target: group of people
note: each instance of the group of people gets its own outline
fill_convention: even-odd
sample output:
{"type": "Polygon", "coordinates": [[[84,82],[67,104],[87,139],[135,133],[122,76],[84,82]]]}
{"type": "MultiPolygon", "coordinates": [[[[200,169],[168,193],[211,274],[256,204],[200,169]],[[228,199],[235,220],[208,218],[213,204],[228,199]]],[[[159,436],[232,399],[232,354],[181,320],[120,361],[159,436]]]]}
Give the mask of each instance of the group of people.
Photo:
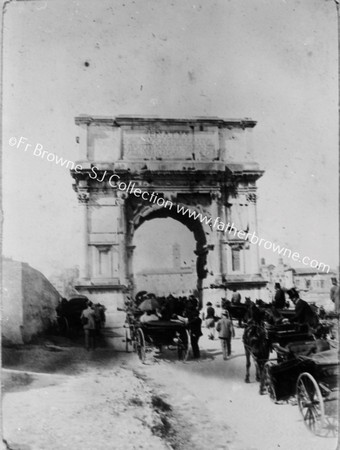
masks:
{"type": "Polygon", "coordinates": [[[199,340],[202,335],[202,329],[201,331],[202,322],[199,311],[199,304],[197,298],[193,295],[178,298],[171,295],[167,297],[160,297],[156,298],[155,294],[147,293],[141,296],[136,296],[138,301],[137,309],[142,309],[143,313],[139,316],[139,321],[144,324],[151,322],[162,320],[167,321],[178,321],[185,324],[188,328],[193,355],[195,359],[200,358],[199,340]],[[144,307],[143,301],[149,302],[144,307]]]}
{"type": "MultiPolygon", "coordinates": [[[[272,311],[277,312],[277,317],[282,319],[282,315],[278,311],[289,307],[289,303],[286,299],[286,295],[293,304],[295,309],[294,313],[290,319],[290,322],[305,326],[315,330],[318,326],[319,320],[315,307],[301,298],[299,292],[294,288],[287,290],[282,289],[280,283],[275,283],[275,291],[273,300],[271,305],[272,311]]],[[[222,309],[222,318],[216,317],[216,312],[211,302],[208,301],[206,311],[204,314],[205,325],[208,330],[208,338],[214,340],[215,338],[215,330],[218,332],[218,336],[221,342],[222,350],[224,359],[228,359],[231,353],[231,340],[235,336],[235,332],[231,318],[227,309],[222,309]]],[[[335,306],[335,310],[339,315],[339,287],[335,278],[331,280],[333,285],[330,292],[330,298],[333,302],[335,306]]],[[[230,302],[226,302],[235,305],[241,305],[241,294],[234,289],[230,302]]],[[[248,297],[245,303],[250,305],[252,303],[248,297]]]]}
{"type": "MultiPolygon", "coordinates": [[[[161,304],[159,308],[151,309],[144,312],[140,317],[141,323],[145,323],[158,320],[179,320],[187,325],[189,331],[193,357],[196,359],[200,358],[199,340],[202,335],[202,320],[200,316],[199,306],[197,298],[193,295],[186,298],[176,298],[172,296],[168,296],[161,304]]],[[[231,342],[233,337],[235,337],[235,330],[229,312],[222,303],[222,312],[217,317],[216,312],[210,301],[206,305],[206,309],[202,316],[208,331],[208,338],[214,340],[216,330],[220,341],[224,360],[227,360],[231,354],[231,342]]],[[[286,293],[295,306],[295,314],[290,320],[295,323],[306,324],[311,327],[315,327],[317,319],[315,311],[309,303],[300,298],[298,291],[294,288],[290,289],[285,292],[281,287],[279,283],[275,283],[275,292],[272,304],[273,309],[278,310],[286,308],[289,304],[286,300],[286,293]]],[[[85,337],[85,346],[87,350],[95,348],[96,336],[102,323],[103,315],[99,307],[88,300],[86,306],[81,315],[81,319],[83,326],[85,337]]],[[[330,294],[330,298],[334,302],[336,311],[339,312],[339,288],[335,278],[330,294]]],[[[236,305],[241,304],[241,294],[234,289],[231,299],[231,304],[236,305]]]]}
{"type": "Polygon", "coordinates": [[[105,309],[102,305],[98,304],[94,304],[90,300],[86,300],[86,308],[82,311],[80,319],[83,326],[85,342],[85,346],[86,350],[95,349],[96,343],[96,338],[100,335],[101,329],[105,321],[105,309]]]}
{"type": "MultiPolygon", "coordinates": [[[[188,326],[193,354],[194,359],[200,358],[200,351],[198,343],[201,336],[203,336],[202,329],[202,318],[201,320],[198,304],[194,309],[188,310],[185,312],[186,317],[181,317],[177,316],[177,318],[183,319],[188,326]]],[[[216,323],[216,331],[218,332],[223,354],[223,359],[226,360],[231,356],[231,343],[232,337],[235,337],[235,332],[232,321],[227,310],[224,309],[221,316],[216,323]]],[[[206,325],[210,333],[209,337],[214,339],[215,323],[216,318],[214,309],[212,306],[211,302],[208,302],[206,312],[203,316],[206,325]]]]}
{"type": "MultiPolygon", "coordinates": [[[[286,291],[289,298],[293,303],[295,307],[295,313],[291,320],[293,322],[300,324],[306,324],[312,328],[316,326],[318,321],[316,310],[317,308],[300,298],[300,293],[294,288],[292,288],[286,291]]],[[[281,287],[279,283],[275,283],[275,290],[276,290],[273,302],[273,306],[277,309],[282,309],[288,306],[285,297],[285,292],[281,287]]],[[[339,314],[339,287],[336,278],[332,278],[332,286],[330,290],[330,298],[334,305],[334,310],[336,314],[339,314]]]]}
{"type": "Polygon", "coordinates": [[[235,331],[233,325],[232,320],[229,313],[227,309],[222,309],[221,317],[217,317],[215,310],[211,302],[208,302],[206,306],[207,306],[206,311],[203,315],[205,321],[205,325],[208,330],[208,338],[214,341],[215,337],[215,328],[218,334],[221,344],[223,359],[226,360],[230,357],[231,353],[231,341],[234,336],[235,338],[235,331]]]}
{"type": "MultiPolygon", "coordinates": [[[[198,300],[194,295],[189,295],[191,296],[178,299],[172,296],[165,299],[157,299],[159,305],[153,309],[149,309],[144,311],[139,318],[141,323],[145,323],[162,320],[168,320],[179,321],[186,324],[190,337],[190,342],[194,359],[199,359],[201,356],[199,345],[199,339],[203,336],[202,327],[203,319],[209,331],[209,338],[214,339],[216,328],[221,344],[224,361],[231,356],[231,343],[232,337],[235,337],[235,331],[231,319],[227,310],[223,309],[221,316],[216,320],[215,310],[212,306],[211,302],[208,302],[206,311],[201,317],[198,300]],[[171,315],[168,314],[170,308],[171,315]]],[[[150,294],[143,297],[144,300],[157,297],[150,294]]]]}

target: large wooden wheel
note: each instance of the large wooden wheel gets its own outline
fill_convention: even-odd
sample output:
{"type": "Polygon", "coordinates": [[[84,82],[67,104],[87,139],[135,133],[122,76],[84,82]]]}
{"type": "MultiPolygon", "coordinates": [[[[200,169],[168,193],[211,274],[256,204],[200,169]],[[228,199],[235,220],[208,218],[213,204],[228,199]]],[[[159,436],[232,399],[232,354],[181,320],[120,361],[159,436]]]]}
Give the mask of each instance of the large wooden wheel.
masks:
{"type": "Polygon", "coordinates": [[[270,369],[274,364],[275,363],[269,361],[265,364],[264,369],[264,381],[267,392],[270,398],[273,402],[277,402],[277,397],[275,388],[273,380],[271,374],[270,369]]]}
{"type": "Polygon", "coordinates": [[[297,381],[296,390],[298,405],[305,424],[315,435],[321,434],[325,422],[324,405],[324,401],[319,387],[313,376],[309,372],[305,372],[300,374],[297,381]]]}
{"type": "Polygon", "coordinates": [[[190,345],[189,346],[190,340],[190,336],[188,330],[184,330],[185,336],[186,334],[186,339],[184,339],[178,332],[177,343],[177,349],[178,359],[184,361],[186,361],[189,355],[190,345]]]}
{"type": "Polygon", "coordinates": [[[136,351],[138,356],[142,363],[144,363],[146,358],[146,355],[145,340],[143,331],[139,328],[137,329],[136,338],[136,351]]]}

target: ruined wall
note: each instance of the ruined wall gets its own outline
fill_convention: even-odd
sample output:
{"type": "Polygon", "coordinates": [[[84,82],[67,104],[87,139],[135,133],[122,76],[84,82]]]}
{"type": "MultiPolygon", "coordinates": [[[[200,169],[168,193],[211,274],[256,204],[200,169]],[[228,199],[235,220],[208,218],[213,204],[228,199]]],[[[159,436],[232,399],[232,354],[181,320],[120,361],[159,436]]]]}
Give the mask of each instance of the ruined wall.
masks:
{"type": "Polygon", "coordinates": [[[20,344],[23,343],[22,336],[23,314],[23,310],[22,306],[23,302],[22,279],[21,263],[19,262],[5,259],[3,262],[3,270],[2,277],[3,289],[1,317],[2,317],[1,324],[2,340],[4,344],[11,342],[20,344]]]}
{"type": "Polygon", "coordinates": [[[23,301],[23,338],[24,342],[31,340],[32,336],[47,329],[49,326],[51,320],[55,319],[56,315],[55,309],[58,304],[61,295],[57,291],[43,274],[29,266],[28,264],[22,262],[22,279],[23,301]]]}
{"type": "Polygon", "coordinates": [[[3,263],[3,287],[4,293],[2,307],[2,337],[4,342],[21,343],[26,343],[30,341],[34,335],[44,331],[49,327],[50,321],[56,319],[56,313],[55,309],[60,298],[60,294],[58,292],[41,272],[34,269],[25,263],[5,259],[3,263]]]}

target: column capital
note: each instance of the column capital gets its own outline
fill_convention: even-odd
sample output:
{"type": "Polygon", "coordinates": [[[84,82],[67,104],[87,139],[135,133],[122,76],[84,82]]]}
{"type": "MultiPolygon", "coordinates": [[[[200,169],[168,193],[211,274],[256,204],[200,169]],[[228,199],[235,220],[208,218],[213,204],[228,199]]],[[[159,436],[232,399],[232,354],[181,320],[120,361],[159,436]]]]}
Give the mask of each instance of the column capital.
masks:
{"type": "Polygon", "coordinates": [[[90,196],[89,190],[85,188],[79,188],[78,186],[77,192],[77,196],[79,203],[84,204],[88,204],[88,203],[90,196]]]}
{"type": "Polygon", "coordinates": [[[257,201],[257,194],[253,192],[250,192],[246,194],[246,200],[251,203],[256,203],[257,201]]]}
{"type": "Polygon", "coordinates": [[[222,197],[222,195],[220,191],[216,190],[215,191],[211,191],[210,194],[212,200],[220,200],[222,197]]]}

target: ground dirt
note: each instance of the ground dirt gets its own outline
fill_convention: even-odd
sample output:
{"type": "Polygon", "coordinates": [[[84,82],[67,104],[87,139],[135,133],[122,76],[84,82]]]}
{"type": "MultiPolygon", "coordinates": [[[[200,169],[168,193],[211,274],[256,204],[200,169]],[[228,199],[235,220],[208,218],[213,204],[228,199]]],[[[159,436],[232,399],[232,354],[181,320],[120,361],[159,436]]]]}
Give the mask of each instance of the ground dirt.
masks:
{"type": "Polygon", "coordinates": [[[250,384],[244,384],[245,358],[241,340],[242,330],[236,328],[236,338],[233,342],[233,352],[229,361],[223,361],[218,340],[207,340],[206,332],[201,340],[202,358],[198,361],[190,359],[184,363],[176,360],[176,351],[149,352],[144,365],[131,350],[127,354],[121,329],[105,330],[105,335],[96,350],[88,352],[82,347],[82,336],[69,339],[55,336],[37,341],[34,345],[3,348],[2,393],[2,429],[5,448],[13,450],[53,450],[66,449],[75,450],[148,449],[203,450],[212,448],[230,450],[273,450],[277,448],[288,450],[334,450],[338,446],[336,437],[323,438],[314,436],[304,425],[297,407],[289,403],[280,405],[272,403],[268,396],[260,396],[252,368],[250,384]]]}

